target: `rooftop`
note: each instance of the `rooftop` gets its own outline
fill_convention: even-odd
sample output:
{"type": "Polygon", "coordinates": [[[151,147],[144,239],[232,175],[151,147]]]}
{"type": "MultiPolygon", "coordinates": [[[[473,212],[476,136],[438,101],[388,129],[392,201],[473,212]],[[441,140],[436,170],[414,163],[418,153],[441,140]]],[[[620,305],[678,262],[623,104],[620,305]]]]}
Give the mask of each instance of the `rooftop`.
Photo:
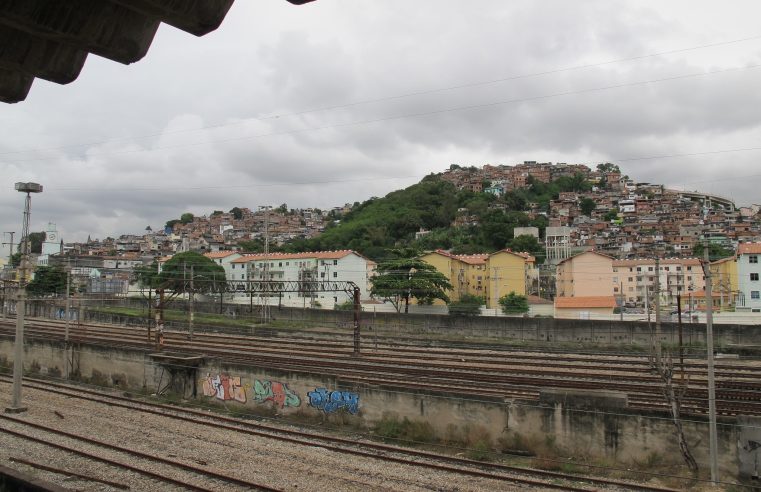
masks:
{"type": "MultiPolygon", "coordinates": [[[[0,9],[0,101],[13,104],[26,98],[34,80],[38,77],[59,84],[68,84],[78,77],[90,53],[124,64],[135,63],[145,56],[159,27],[162,22],[197,36],[202,36],[218,28],[235,0],[191,0],[177,1],[155,0],[12,0],[2,2],[0,9]]],[[[287,0],[293,4],[303,4],[313,0],[287,0]]]]}

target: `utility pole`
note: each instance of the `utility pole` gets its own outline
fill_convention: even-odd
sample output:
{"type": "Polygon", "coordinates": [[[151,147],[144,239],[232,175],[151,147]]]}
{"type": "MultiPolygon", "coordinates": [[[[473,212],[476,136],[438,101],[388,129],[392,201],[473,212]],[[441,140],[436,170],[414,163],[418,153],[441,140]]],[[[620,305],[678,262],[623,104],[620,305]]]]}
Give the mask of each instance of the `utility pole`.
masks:
{"type": "Polygon", "coordinates": [[[624,321],[624,313],[625,299],[623,289],[623,283],[619,281],[619,289],[621,302],[620,303],[620,321],[624,321]]]}
{"type": "Polygon", "coordinates": [[[706,327],[707,331],[706,336],[708,373],[709,427],[709,433],[711,482],[716,487],[718,478],[718,461],[717,438],[715,383],[714,365],[713,324],[713,319],[712,312],[713,308],[712,291],[712,280],[711,276],[708,244],[706,244],[704,250],[704,256],[703,267],[705,275],[706,317],[706,327]]]}
{"type": "Polygon", "coordinates": [[[66,275],[67,273],[66,282],[65,318],[65,366],[65,378],[68,379],[70,370],[69,365],[69,356],[70,342],[69,338],[70,318],[70,314],[71,304],[70,300],[71,276],[71,268],[70,259],[67,259],[66,275]]]}
{"type": "Polygon", "coordinates": [[[680,368],[681,378],[682,384],[684,381],[685,374],[684,363],[684,358],[683,335],[682,315],[681,302],[681,294],[677,294],[677,302],[678,324],[679,348],[680,368]]]}
{"type": "Polygon", "coordinates": [[[497,308],[499,300],[499,280],[501,280],[498,274],[498,267],[492,267],[493,271],[494,287],[494,294],[492,303],[491,307],[495,309],[495,313],[498,314],[497,308]]]}
{"type": "Polygon", "coordinates": [[[662,357],[661,344],[661,326],[660,303],[660,258],[656,256],[655,263],[655,338],[655,353],[657,366],[660,370],[662,357]]]}
{"type": "Polygon", "coordinates": [[[22,238],[21,259],[19,267],[19,275],[16,311],[16,330],[14,344],[14,354],[12,400],[11,406],[5,409],[5,413],[22,413],[28,409],[22,405],[22,391],[24,343],[25,291],[26,274],[29,258],[29,223],[31,203],[31,193],[42,193],[43,187],[36,183],[16,182],[15,189],[19,192],[26,193],[22,227],[22,238]]]}
{"type": "Polygon", "coordinates": [[[353,303],[354,319],[353,348],[354,356],[360,356],[360,346],[361,344],[360,335],[361,298],[360,300],[361,292],[359,287],[355,286],[353,290],[353,303]]]}
{"type": "Polygon", "coordinates": [[[195,265],[191,264],[190,269],[190,292],[189,315],[189,324],[188,339],[192,341],[193,337],[194,319],[194,301],[195,297],[194,284],[194,266],[195,265]]]}
{"type": "Polygon", "coordinates": [[[260,209],[264,209],[265,213],[265,232],[264,255],[265,262],[264,262],[265,290],[264,302],[262,306],[262,318],[264,322],[269,321],[269,300],[270,288],[269,259],[269,211],[271,207],[270,205],[260,206],[260,209]]]}
{"type": "MultiPolygon", "coordinates": [[[[2,319],[6,318],[8,313],[8,309],[9,303],[7,297],[7,284],[8,283],[4,282],[3,287],[3,296],[2,315],[2,319]]],[[[10,243],[1,243],[4,245],[9,245],[8,266],[10,268],[12,260],[13,253],[14,237],[15,232],[9,231],[4,233],[10,235],[10,243]]]]}

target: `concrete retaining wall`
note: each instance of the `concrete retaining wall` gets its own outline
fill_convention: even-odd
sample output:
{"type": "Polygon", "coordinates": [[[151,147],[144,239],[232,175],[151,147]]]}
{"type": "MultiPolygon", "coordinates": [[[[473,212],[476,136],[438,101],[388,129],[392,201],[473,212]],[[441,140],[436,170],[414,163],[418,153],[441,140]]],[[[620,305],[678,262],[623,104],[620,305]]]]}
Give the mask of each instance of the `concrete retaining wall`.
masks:
{"type": "MultiPolygon", "coordinates": [[[[184,393],[185,397],[255,411],[329,418],[333,415],[345,416],[368,428],[388,416],[428,422],[439,436],[446,436],[456,430],[479,429],[493,442],[521,442],[529,449],[550,451],[558,456],[610,460],[622,466],[654,460],[679,464],[681,460],[672,422],[667,414],[635,411],[625,407],[625,399],[618,394],[581,397],[564,391],[546,393],[540,402],[469,396],[453,386],[451,393],[435,393],[398,388],[349,383],[335,377],[239,364],[230,364],[217,359],[203,360],[194,374],[176,377],[173,388],[184,393]]],[[[154,392],[168,383],[171,368],[154,360],[151,355],[139,350],[82,344],[72,348],[74,364],[72,370],[83,380],[93,384],[133,390],[154,392]]],[[[751,477],[755,472],[761,438],[761,418],[723,419],[719,426],[720,469],[724,477],[751,477]]],[[[25,368],[44,375],[59,376],[65,372],[65,355],[63,343],[31,338],[25,346],[25,368]]],[[[706,469],[708,444],[707,425],[703,419],[691,417],[682,421],[688,441],[702,469],[706,469]]],[[[12,339],[0,336],[0,361],[12,362],[12,339]]]]}

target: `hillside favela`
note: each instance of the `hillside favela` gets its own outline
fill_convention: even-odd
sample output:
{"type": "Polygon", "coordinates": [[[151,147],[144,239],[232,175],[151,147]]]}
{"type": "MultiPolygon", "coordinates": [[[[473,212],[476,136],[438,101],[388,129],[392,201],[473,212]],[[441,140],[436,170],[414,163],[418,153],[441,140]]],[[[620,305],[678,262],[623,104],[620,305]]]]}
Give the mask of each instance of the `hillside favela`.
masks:
{"type": "Polygon", "coordinates": [[[475,9],[455,0],[392,2],[310,0],[80,1],[0,2],[0,272],[0,491],[523,491],[736,491],[761,489],[761,207],[759,163],[761,39],[756,2],[737,0],[731,7],[701,0],[686,5],[650,1],[531,2],[484,0],[475,9]]]}

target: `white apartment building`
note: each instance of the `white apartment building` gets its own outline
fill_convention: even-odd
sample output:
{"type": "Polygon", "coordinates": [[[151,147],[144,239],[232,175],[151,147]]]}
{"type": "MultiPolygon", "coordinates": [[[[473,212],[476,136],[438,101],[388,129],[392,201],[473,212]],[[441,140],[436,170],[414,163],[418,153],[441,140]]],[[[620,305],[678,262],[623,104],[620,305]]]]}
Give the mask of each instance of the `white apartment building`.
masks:
{"type": "Polygon", "coordinates": [[[738,248],[737,255],[738,297],[736,301],[736,311],[742,311],[761,312],[761,264],[758,259],[761,258],[761,243],[741,243],[738,248]]]}
{"type": "MultiPolygon", "coordinates": [[[[301,283],[305,285],[314,284],[330,287],[330,282],[352,282],[360,288],[362,299],[369,299],[369,280],[374,263],[363,256],[351,250],[313,252],[256,254],[241,256],[229,262],[230,269],[226,270],[228,280],[269,280],[301,283]]],[[[324,307],[331,307],[335,304],[341,304],[352,299],[352,294],[344,291],[335,291],[313,292],[306,286],[303,292],[286,292],[279,296],[277,302],[287,305],[302,306],[317,302],[324,307]]]]}
{"type": "Polygon", "coordinates": [[[223,267],[225,271],[225,279],[233,279],[232,274],[234,273],[232,270],[232,261],[236,260],[242,257],[240,253],[233,251],[220,251],[216,252],[205,253],[204,255],[215,263],[223,267]]]}

